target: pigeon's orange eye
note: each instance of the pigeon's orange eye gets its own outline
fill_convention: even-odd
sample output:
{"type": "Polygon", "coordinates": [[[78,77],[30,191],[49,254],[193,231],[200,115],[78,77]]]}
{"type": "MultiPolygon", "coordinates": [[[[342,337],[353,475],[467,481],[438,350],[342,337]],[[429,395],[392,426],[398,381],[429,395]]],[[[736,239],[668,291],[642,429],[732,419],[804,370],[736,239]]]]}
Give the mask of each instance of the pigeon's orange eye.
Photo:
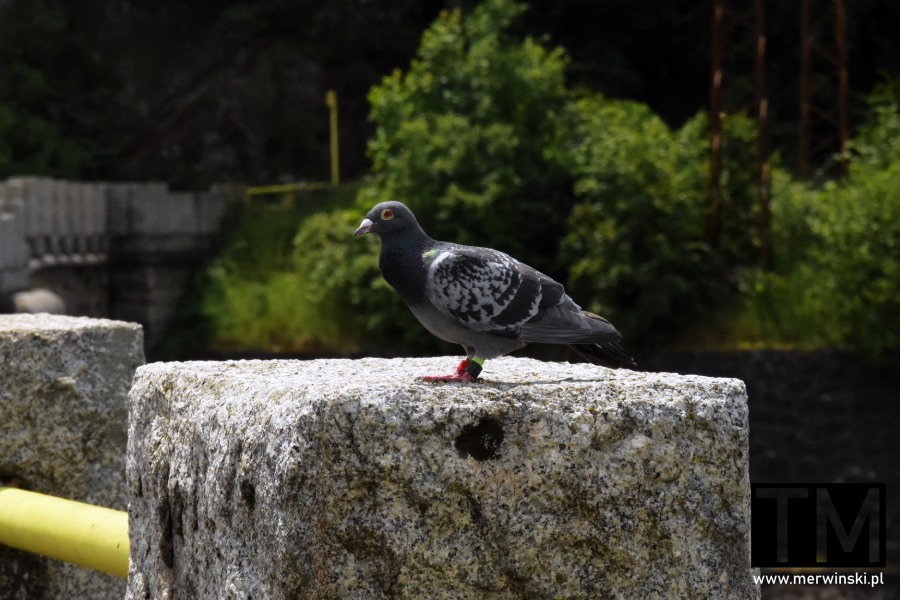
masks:
{"type": "Polygon", "coordinates": [[[389,220],[393,218],[394,216],[394,212],[390,209],[384,209],[381,213],[381,219],[384,220],[389,220]]]}

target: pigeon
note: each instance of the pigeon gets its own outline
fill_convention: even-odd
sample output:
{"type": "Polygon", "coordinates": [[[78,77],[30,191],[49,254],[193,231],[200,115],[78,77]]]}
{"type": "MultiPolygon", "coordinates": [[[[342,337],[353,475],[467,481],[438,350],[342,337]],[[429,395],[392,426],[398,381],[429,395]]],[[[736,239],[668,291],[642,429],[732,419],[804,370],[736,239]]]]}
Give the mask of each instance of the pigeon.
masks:
{"type": "Polygon", "coordinates": [[[486,360],[502,356],[532,343],[568,344],[586,360],[612,368],[638,366],[619,344],[622,335],[603,317],[581,309],[566,293],[563,285],[533,268],[498,250],[433,240],[422,228],[411,210],[401,202],[391,201],[378,204],[368,212],[355,233],[356,239],[371,232],[381,238],[379,265],[382,276],[395,289],[421,324],[437,338],[463,346],[467,355],[452,374],[422,377],[426,382],[477,382],[486,360]]]}

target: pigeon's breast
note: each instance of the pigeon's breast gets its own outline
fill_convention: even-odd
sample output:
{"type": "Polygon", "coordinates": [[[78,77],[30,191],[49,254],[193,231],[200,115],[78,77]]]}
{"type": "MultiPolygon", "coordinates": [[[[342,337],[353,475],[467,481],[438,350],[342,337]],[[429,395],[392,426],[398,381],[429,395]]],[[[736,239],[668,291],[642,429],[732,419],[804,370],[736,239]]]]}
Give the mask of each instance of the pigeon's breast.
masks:
{"type": "Polygon", "coordinates": [[[423,259],[421,253],[407,251],[402,248],[383,248],[379,261],[379,267],[383,277],[401,296],[409,304],[417,303],[424,297],[423,293],[424,273],[423,259]]]}

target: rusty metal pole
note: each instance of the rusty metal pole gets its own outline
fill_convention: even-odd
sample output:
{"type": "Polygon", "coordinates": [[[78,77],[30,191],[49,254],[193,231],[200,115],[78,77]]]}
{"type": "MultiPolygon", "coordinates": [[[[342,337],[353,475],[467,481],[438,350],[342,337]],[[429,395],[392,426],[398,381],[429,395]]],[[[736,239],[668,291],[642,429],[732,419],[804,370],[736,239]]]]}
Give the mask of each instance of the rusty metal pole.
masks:
{"type": "Polygon", "coordinates": [[[849,137],[848,114],[848,76],[846,38],[846,20],[844,0],[834,0],[835,12],[835,30],[837,54],[838,86],[838,111],[839,157],[840,173],[843,178],[848,174],[850,159],[847,146],[849,137]]]}
{"type": "Polygon", "coordinates": [[[340,183],[339,158],[338,102],[335,90],[328,90],[326,94],[326,105],[329,110],[330,150],[331,174],[331,181],[332,185],[337,185],[340,183]]]}
{"type": "Polygon", "coordinates": [[[801,0],[801,53],[799,85],[800,110],[798,160],[800,177],[806,178],[809,173],[811,126],[810,69],[811,71],[810,38],[811,0],[801,0]]]}
{"type": "Polygon", "coordinates": [[[723,0],[712,0],[713,15],[712,20],[711,53],[711,77],[709,109],[710,160],[708,190],[707,239],[710,246],[714,251],[719,245],[720,216],[722,201],[721,176],[722,162],[722,125],[721,121],[722,105],[721,93],[723,73],[724,37],[723,26],[724,5],[723,0]]]}
{"type": "Polygon", "coordinates": [[[760,256],[761,266],[765,269],[772,269],[771,212],[770,208],[771,194],[771,178],[767,121],[768,103],[766,83],[766,51],[765,0],[754,0],[754,19],[756,44],[754,60],[755,80],[755,98],[757,122],[758,197],[759,220],[758,227],[758,235],[760,246],[760,256]]]}

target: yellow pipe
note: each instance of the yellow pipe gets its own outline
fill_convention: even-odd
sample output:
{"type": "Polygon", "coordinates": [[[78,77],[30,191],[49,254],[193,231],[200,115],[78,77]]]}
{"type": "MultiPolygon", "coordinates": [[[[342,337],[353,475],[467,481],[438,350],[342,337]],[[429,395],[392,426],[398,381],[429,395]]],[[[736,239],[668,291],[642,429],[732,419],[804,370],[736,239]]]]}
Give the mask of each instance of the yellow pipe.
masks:
{"type": "Polygon", "coordinates": [[[246,188],[245,193],[247,196],[251,196],[271,194],[279,194],[292,193],[302,191],[324,189],[329,186],[325,183],[290,183],[288,184],[281,184],[265,186],[252,187],[246,188]]]}
{"type": "Polygon", "coordinates": [[[331,162],[331,181],[334,186],[340,184],[339,167],[338,125],[338,111],[337,96],[335,90],[329,90],[326,95],[326,105],[329,109],[330,119],[330,140],[331,162]]]}
{"type": "Polygon", "coordinates": [[[0,544],[97,570],[123,578],[127,578],[130,547],[128,535],[128,513],[124,512],[13,488],[0,487],[0,544]]]}

